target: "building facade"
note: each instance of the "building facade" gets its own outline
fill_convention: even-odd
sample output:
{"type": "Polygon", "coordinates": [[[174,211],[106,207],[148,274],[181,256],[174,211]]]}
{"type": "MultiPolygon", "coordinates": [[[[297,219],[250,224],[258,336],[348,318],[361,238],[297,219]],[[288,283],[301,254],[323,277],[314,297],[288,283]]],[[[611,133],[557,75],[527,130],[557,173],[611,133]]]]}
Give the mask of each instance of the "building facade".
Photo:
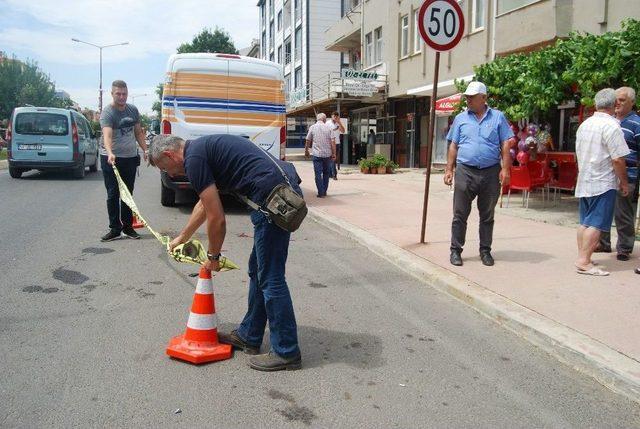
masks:
{"type": "MultiPolygon", "coordinates": [[[[356,105],[350,114],[351,123],[364,121],[361,109],[365,109],[367,126],[375,127],[378,142],[391,145],[387,150],[402,167],[425,166],[430,102],[433,86],[435,52],[422,43],[418,28],[418,13],[423,0],[342,0],[341,5],[341,17],[325,33],[325,49],[342,54],[342,66],[377,72],[387,75],[387,94],[379,106],[356,105]]],[[[640,18],[640,8],[637,0],[459,0],[465,19],[464,37],[454,49],[441,55],[437,98],[455,95],[454,80],[472,80],[474,67],[510,53],[531,51],[553,43],[559,38],[567,37],[571,31],[581,31],[596,34],[619,30],[625,18],[640,18]]],[[[556,122],[551,124],[560,147],[571,151],[571,126],[575,118],[573,106],[559,106],[556,122]]],[[[446,162],[446,132],[451,119],[447,112],[437,112],[435,139],[432,158],[435,163],[446,162]]]]}

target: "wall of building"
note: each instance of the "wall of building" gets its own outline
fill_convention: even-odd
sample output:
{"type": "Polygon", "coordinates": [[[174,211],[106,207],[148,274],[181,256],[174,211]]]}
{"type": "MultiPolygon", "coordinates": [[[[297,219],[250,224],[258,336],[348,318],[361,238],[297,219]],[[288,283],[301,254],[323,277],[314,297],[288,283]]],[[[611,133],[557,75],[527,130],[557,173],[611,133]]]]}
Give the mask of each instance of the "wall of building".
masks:
{"type": "Polygon", "coordinates": [[[309,81],[314,82],[324,79],[329,73],[339,71],[340,69],[340,52],[325,51],[325,33],[328,28],[340,19],[341,6],[340,5],[340,0],[333,1],[307,0],[309,9],[308,14],[308,27],[309,35],[308,39],[309,47],[309,81]]]}

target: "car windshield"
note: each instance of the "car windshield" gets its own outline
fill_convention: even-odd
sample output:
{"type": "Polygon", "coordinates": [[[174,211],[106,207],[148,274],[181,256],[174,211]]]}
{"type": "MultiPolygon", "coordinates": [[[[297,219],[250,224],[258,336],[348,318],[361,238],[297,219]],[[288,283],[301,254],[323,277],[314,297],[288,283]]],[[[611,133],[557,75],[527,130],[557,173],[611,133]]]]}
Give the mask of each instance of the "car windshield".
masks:
{"type": "Polygon", "coordinates": [[[31,113],[20,113],[16,116],[14,132],[18,134],[33,135],[50,135],[63,136],[68,134],[68,119],[65,115],[40,112],[35,112],[31,113]]]}

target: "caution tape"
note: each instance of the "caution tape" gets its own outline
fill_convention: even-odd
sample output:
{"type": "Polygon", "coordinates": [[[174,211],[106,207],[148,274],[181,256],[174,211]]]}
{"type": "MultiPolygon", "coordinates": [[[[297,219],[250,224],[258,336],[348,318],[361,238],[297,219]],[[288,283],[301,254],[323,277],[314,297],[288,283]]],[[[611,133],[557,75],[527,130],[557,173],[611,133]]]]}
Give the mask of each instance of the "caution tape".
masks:
{"type": "MultiPolygon", "coordinates": [[[[120,195],[120,199],[127,204],[140,221],[165,248],[170,256],[178,262],[188,263],[200,265],[205,263],[208,259],[206,250],[200,241],[193,239],[177,246],[171,251],[169,247],[171,240],[170,236],[162,235],[153,230],[146,220],[141,214],[130,192],[122,179],[116,166],[114,164],[113,168],[118,184],[120,195]]],[[[219,261],[220,271],[226,271],[240,268],[233,262],[223,256],[219,261]]]]}

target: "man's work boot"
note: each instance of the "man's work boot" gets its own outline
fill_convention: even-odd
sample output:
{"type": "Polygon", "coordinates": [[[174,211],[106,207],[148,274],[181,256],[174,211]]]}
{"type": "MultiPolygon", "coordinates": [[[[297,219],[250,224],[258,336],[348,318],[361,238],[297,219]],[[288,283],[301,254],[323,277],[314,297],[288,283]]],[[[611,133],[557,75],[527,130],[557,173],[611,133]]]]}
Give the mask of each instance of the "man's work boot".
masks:
{"type": "Polygon", "coordinates": [[[460,252],[456,250],[451,250],[450,259],[450,263],[455,266],[461,266],[464,264],[463,263],[460,252]]]}
{"type": "Polygon", "coordinates": [[[226,333],[218,332],[218,339],[220,343],[225,344],[231,345],[235,348],[241,350],[245,353],[251,355],[255,355],[259,354],[260,346],[251,345],[246,342],[238,336],[237,331],[238,330],[234,330],[230,333],[226,333]]]}
{"type": "Polygon", "coordinates": [[[484,266],[493,266],[495,262],[492,256],[489,251],[481,251],[480,254],[481,260],[484,266]]]}
{"type": "Polygon", "coordinates": [[[261,371],[265,371],[296,370],[301,369],[301,354],[291,358],[284,358],[271,351],[268,353],[259,355],[250,359],[249,366],[253,369],[261,371]]]}

